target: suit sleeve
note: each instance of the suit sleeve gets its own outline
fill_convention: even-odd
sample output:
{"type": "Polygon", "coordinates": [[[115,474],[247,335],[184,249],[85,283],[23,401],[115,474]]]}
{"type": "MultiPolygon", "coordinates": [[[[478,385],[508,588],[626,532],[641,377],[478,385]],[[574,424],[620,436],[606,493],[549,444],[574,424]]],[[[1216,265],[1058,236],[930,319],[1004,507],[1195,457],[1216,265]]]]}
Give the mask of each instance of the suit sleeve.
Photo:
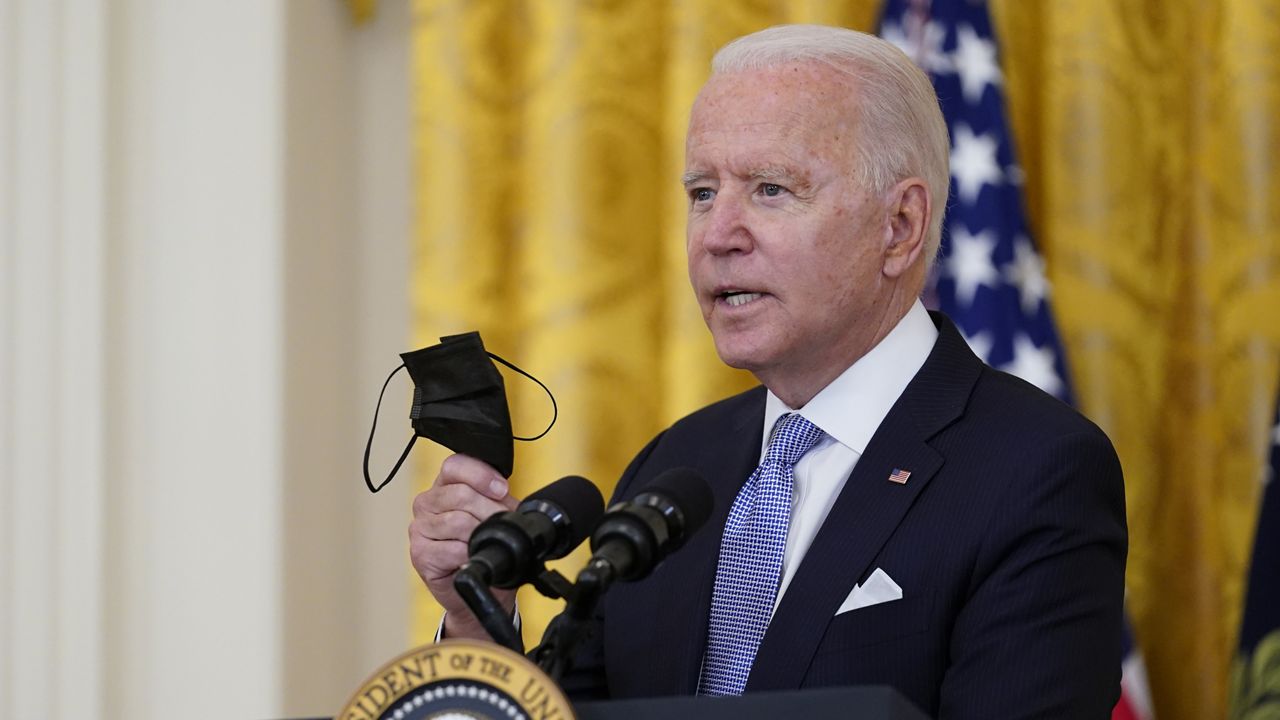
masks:
{"type": "MultiPolygon", "coordinates": [[[[572,667],[559,682],[561,688],[573,702],[608,700],[609,696],[604,660],[604,603],[600,603],[597,607],[594,619],[581,641],[575,653],[572,667]]],[[[609,501],[610,506],[632,494],[632,486],[642,467],[665,433],[661,433],[638,453],[621,476],[609,501]]]]}
{"type": "Polygon", "coordinates": [[[991,526],[977,559],[969,594],[954,624],[940,699],[940,718],[1108,718],[1119,695],[1124,582],[1127,538],[1122,472],[1114,450],[1103,433],[1095,430],[1053,439],[1046,447],[1012,458],[1005,491],[992,499],[991,526]]]}

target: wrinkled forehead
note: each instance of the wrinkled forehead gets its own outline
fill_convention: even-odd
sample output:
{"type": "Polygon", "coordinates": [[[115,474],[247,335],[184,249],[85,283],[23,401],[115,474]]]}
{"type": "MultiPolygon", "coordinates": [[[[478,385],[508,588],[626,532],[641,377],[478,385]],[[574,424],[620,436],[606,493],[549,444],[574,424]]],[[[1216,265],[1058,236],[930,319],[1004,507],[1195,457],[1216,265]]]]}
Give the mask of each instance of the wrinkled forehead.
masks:
{"type": "Polygon", "coordinates": [[[726,145],[743,152],[762,151],[782,145],[793,153],[851,160],[857,131],[857,90],[854,78],[823,63],[807,62],[785,64],[769,68],[717,73],[706,82],[692,108],[686,143],[686,164],[695,163],[707,148],[724,150],[726,145]]]}
{"type": "Polygon", "coordinates": [[[716,73],[709,78],[700,91],[691,109],[689,135],[728,122],[748,122],[754,119],[763,122],[798,122],[812,127],[854,123],[857,112],[857,84],[855,78],[825,63],[813,61],[785,63],[764,68],[716,73]]]}

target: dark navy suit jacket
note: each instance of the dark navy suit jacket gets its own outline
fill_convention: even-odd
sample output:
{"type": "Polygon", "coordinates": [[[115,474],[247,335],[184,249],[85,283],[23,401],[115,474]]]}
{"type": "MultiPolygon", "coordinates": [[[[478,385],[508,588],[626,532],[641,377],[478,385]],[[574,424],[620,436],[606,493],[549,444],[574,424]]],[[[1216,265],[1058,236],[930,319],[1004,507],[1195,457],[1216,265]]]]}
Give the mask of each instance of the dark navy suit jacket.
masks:
{"type": "MultiPolygon", "coordinates": [[[[756,657],[746,692],[860,684],[890,684],[930,715],[948,718],[1107,718],[1119,694],[1124,576],[1127,542],[1123,484],[1118,459],[1106,435],[1072,409],[1013,376],[988,368],[972,353],[949,320],[934,314],[940,337],[926,362],[871,439],[781,600],[756,657]],[[880,567],[904,590],[902,599],[835,614],[849,592],[880,567]],[[887,480],[897,468],[911,472],[905,485],[887,480]]],[[[668,428],[639,453],[620,480],[614,499],[633,496],[669,467],[691,466],[704,474],[716,498],[711,520],[643,581],[616,585],[605,598],[597,631],[565,688],[577,696],[617,698],[689,694],[696,692],[722,528],[732,500],[760,459],[765,390],[757,388],[698,411],[668,428]]]]}

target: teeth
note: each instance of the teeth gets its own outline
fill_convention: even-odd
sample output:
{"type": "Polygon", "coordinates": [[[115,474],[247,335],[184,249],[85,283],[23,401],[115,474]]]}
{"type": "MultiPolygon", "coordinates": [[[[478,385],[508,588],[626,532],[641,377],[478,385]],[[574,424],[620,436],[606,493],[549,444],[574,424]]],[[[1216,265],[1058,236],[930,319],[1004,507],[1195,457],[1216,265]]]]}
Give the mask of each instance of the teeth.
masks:
{"type": "Polygon", "coordinates": [[[727,303],[734,307],[743,305],[759,298],[762,294],[753,292],[746,292],[742,293],[737,293],[729,294],[726,298],[727,303]]]}

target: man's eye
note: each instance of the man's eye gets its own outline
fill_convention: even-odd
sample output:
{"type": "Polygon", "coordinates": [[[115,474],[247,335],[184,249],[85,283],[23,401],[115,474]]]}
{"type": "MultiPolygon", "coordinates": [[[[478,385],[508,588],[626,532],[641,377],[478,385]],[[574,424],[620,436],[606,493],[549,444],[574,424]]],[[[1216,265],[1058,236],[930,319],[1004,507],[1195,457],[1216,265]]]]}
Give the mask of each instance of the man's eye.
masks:
{"type": "Polygon", "coordinates": [[[713,199],[714,195],[713,191],[708,188],[695,188],[690,193],[691,199],[695,202],[707,202],[713,199]]]}
{"type": "Polygon", "coordinates": [[[761,185],[761,193],[768,197],[776,197],[781,195],[786,191],[781,185],[770,183],[765,183],[761,185]]]}

